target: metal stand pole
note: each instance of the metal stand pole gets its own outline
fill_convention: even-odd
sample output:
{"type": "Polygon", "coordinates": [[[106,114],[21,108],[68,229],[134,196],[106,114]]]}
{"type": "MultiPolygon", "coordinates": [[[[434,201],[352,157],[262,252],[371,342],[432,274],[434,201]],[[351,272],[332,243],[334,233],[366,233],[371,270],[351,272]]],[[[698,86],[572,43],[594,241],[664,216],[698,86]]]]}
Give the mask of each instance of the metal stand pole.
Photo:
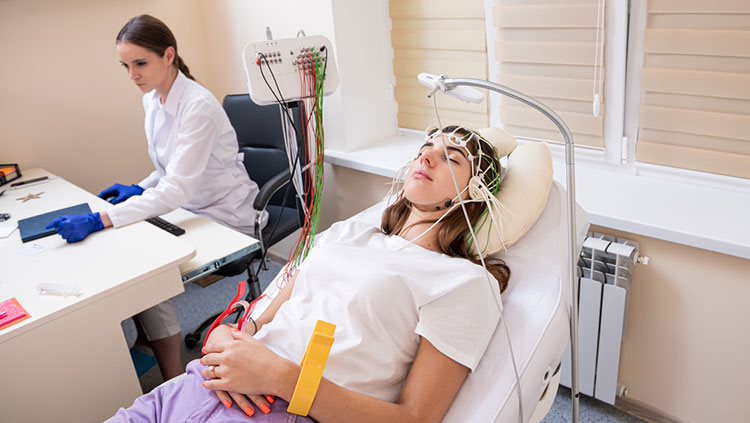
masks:
{"type": "Polygon", "coordinates": [[[517,91],[499,84],[484,80],[464,78],[453,79],[440,76],[441,82],[446,91],[459,86],[469,86],[486,89],[514,99],[540,112],[553,122],[562,133],[565,143],[566,177],[568,224],[568,279],[571,289],[570,330],[571,334],[571,380],[572,422],[577,423],[579,419],[579,389],[578,366],[578,286],[576,272],[578,257],[578,247],[576,237],[575,173],[574,168],[574,145],[571,132],[562,119],[547,106],[535,99],[517,91]]]}

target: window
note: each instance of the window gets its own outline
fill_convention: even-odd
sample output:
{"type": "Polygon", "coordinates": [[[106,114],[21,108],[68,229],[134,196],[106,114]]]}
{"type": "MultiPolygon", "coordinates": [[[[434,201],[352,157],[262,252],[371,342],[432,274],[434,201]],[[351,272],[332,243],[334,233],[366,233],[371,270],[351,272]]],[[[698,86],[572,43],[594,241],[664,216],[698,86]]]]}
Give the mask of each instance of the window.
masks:
{"type": "MultiPolygon", "coordinates": [[[[750,179],[750,47],[750,0],[719,0],[711,2],[692,0],[477,0],[459,2],[418,0],[390,0],[399,127],[421,129],[435,122],[431,103],[416,80],[417,73],[426,72],[494,80],[538,99],[556,111],[571,128],[576,144],[592,151],[587,157],[617,163],[624,161],[660,165],[659,169],[677,168],[750,179]],[[601,99],[598,117],[592,111],[596,94],[601,99]],[[628,139],[628,148],[620,141],[628,139]]],[[[469,105],[441,95],[439,104],[442,119],[475,127],[487,127],[488,121],[497,122],[519,138],[561,142],[561,135],[547,119],[534,110],[503,96],[493,104],[469,105]]],[[[695,172],[698,179],[707,177],[695,172]]]]}
{"type": "Polygon", "coordinates": [[[638,60],[640,66],[630,77],[641,77],[636,92],[629,93],[632,100],[638,104],[638,115],[631,117],[631,125],[637,125],[636,161],[745,178],[750,178],[750,46],[750,3],[745,0],[725,0],[709,2],[690,0],[653,0],[645,4],[631,27],[639,36],[634,43],[643,44],[631,56],[631,60],[638,60]]]}
{"type": "MultiPolygon", "coordinates": [[[[393,67],[396,78],[396,98],[398,105],[398,122],[400,127],[421,130],[436,124],[432,101],[426,97],[427,89],[417,82],[417,75],[422,72],[483,79],[488,79],[485,28],[484,0],[464,0],[460,1],[438,0],[390,0],[389,6],[392,28],[391,36],[394,53],[393,67]]],[[[487,101],[480,104],[469,104],[441,95],[438,100],[441,120],[476,128],[488,127],[487,101]]]]}
{"type": "MultiPolygon", "coordinates": [[[[604,148],[604,72],[603,6],[599,10],[597,0],[536,0],[532,1],[516,0],[495,0],[493,12],[495,35],[494,46],[499,67],[497,77],[498,83],[508,86],[536,98],[550,107],[564,119],[573,134],[576,144],[599,148],[604,148]],[[594,93],[599,93],[601,100],[599,117],[593,115],[594,93]]],[[[500,99],[500,120],[508,131],[517,136],[548,141],[562,142],[562,136],[552,123],[539,112],[506,97],[500,99]]]]}

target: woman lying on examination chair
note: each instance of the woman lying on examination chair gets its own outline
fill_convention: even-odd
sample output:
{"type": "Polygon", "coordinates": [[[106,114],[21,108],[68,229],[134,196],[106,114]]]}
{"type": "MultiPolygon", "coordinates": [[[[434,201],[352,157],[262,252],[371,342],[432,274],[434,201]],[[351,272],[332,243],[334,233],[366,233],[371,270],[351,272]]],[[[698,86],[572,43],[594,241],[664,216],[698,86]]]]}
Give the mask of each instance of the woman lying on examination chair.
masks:
{"type": "MultiPolygon", "coordinates": [[[[100,193],[99,197],[109,199],[115,206],[104,212],[75,216],[65,216],[52,222],[49,226],[70,243],[82,241],[90,234],[112,226],[117,228],[170,212],[181,207],[214,220],[246,234],[252,234],[254,213],[252,205],[258,190],[257,184],[251,181],[243,164],[236,135],[222,107],[209,91],[196,82],[178,52],[175,36],[161,20],[148,15],[132,17],[116,36],[116,47],[120,62],[130,78],[144,94],[145,128],[149,155],[156,169],[137,185],[116,184],[100,193]]],[[[180,329],[173,304],[165,302],[139,314],[136,322],[140,333],[145,335],[153,349],[164,378],[171,378],[182,373],[183,365],[180,356],[180,329]]]]}
{"type": "Polygon", "coordinates": [[[476,224],[488,206],[474,194],[476,185],[499,188],[500,166],[495,149],[476,133],[462,128],[448,127],[429,133],[415,158],[405,166],[405,179],[396,201],[383,212],[381,228],[353,220],[336,223],[316,240],[316,244],[298,270],[289,275],[284,286],[256,322],[239,330],[223,324],[210,334],[201,359],[190,363],[184,376],[137,399],[130,409],[122,409],[109,421],[240,421],[285,422],[291,417],[286,411],[300,372],[300,363],[317,319],[336,324],[334,340],[322,380],[307,417],[295,417],[300,421],[406,421],[425,422],[442,420],[468,373],[476,368],[499,321],[499,294],[507,285],[511,272],[501,260],[487,262],[488,273],[470,251],[470,234],[458,197],[463,198],[471,221],[476,224]],[[449,168],[453,169],[461,194],[457,194],[449,168]]]}

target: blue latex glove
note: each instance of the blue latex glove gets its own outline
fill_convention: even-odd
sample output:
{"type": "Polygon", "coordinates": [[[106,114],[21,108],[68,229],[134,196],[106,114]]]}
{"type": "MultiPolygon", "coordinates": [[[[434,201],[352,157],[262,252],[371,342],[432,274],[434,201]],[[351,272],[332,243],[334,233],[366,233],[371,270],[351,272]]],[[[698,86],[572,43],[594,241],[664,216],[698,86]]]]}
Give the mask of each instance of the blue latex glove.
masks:
{"type": "Polygon", "coordinates": [[[103,199],[110,197],[116,197],[112,199],[111,198],[110,203],[117,204],[124,201],[133,196],[141,195],[144,191],[143,188],[135,184],[130,186],[119,184],[114,184],[109,188],[101,192],[98,196],[103,199]]]}
{"type": "Polygon", "coordinates": [[[69,243],[73,243],[80,242],[93,232],[101,231],[104,227],[99,213],[91,213],[93,214],[67,216],[67,215],[56,219],[46,226],[46,229],[55,229],[58,234],[69,243]]]}

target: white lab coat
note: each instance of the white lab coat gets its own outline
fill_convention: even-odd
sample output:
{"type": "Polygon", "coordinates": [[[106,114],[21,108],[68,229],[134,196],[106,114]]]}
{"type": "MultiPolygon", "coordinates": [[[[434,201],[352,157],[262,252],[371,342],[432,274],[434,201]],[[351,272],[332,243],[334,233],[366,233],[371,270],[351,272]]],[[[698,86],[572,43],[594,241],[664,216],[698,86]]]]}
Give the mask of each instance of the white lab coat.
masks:
{"type": "MultiPolygon", "coordinates": [[[[156,169],[138,184],[145,189],[142,195],[133,197],[109,209],[108,214],[115,228],[167,213],[181,207],[214,220],[244,233],[252,235],[255,215],[252,205],[258,190],[257,184],[250,179],[242,162],[243,155],[239,153],[236,134],[220,104],[207,89],[179,73],[167,96],[165,104],[161,104],[158,93],[154,90],[144,95],[145,126],[149,155],[156,169]]],[[[263,224],[268,219],[264,215],[263,224]]]]}

